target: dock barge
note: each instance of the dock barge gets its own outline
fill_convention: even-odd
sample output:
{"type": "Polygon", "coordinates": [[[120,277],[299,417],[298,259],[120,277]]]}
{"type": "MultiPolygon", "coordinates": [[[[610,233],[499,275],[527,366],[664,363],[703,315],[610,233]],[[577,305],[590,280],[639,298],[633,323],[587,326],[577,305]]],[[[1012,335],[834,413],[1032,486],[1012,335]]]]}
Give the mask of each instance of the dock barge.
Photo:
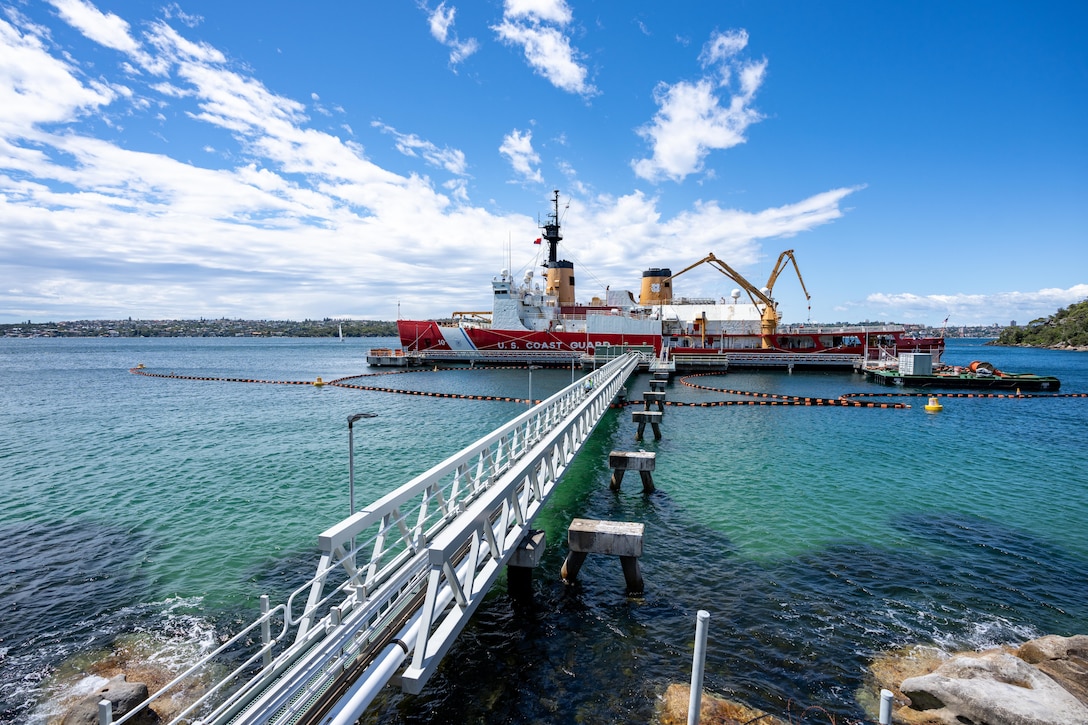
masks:
{"type": "Polygon", "coordinates": [[[911,375],[901,374],[898,370],[866,369],[864,374],[871,381],[886,385],[922,388],[953,388],[1020,390],[1057,392],[1060,387],[1060,380],[1052,376],[1041,376],[1029,373],[1003,373],[999,375],[982,376],[968,372],[940,372],[929,375],[911,375]]]}
{"type": "Polygon", "coordinates": [[[1052,376],[1042,376],[1031,373],[1010,373],[999,370],[989,363],[981,361],[973,361],[967,366],[934,366],[928,355],[913,354],[899,356],[897,368],[876,367],[863,369],[866,379],[880,384],[919,388],[1017,390],[1057,392],[1060,388],[1060,380],[1052,376]]]}

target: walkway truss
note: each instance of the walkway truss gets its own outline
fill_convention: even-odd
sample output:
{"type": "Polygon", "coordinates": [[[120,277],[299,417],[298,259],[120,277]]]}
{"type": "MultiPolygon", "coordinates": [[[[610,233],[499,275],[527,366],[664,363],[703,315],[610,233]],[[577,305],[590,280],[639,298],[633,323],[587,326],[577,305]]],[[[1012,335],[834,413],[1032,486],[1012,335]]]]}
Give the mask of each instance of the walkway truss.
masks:
{"type": "MultiPolygon", "coordinates": [[[[204,693],[171,722],[213,725],[313,723],[347,725],[354,723],[388,683],[399,684],[405,693],[419,693],[530,529],[531,524],[641,358],[631,352],[610,362],[320,535],[320,559],[314,579],[295,590],[284,604],[273,607],[262,597],[262,616],[149,699],[142,708],[163,698],[180,699],[183,693],[204,693]]],[[[136,709],[115,722],[122,723],[137,715],[136,709]]]]}

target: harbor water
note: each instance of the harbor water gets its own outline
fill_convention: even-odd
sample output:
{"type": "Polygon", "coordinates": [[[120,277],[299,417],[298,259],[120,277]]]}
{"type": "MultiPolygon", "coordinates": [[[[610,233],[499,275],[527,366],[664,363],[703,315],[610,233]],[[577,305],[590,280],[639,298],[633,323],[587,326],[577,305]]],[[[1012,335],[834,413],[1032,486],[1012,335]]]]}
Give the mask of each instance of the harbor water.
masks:
{"type": "MultiPolygon", "coordinates": [[[[925,412],[926,397],[881,399],[911,404],[909,409],[778,406],[668,407],[659,440],[636,441],[629,409],[608,412],[535,525],[547,531],[547,551],[534,576],[533,602],[512,601],[501,579],[421,695],[408,697],[390,689],[362,722],[650,723],[667,685],[689,680],[697,610],[711,612],[705,680],[707,690],[800,722],[874,720],[857,702],[871,687],[866,668],[880,653],[920,644],[952,651],[1018,643],[1044,634],[1088,634],[1088,397],[945,397],[941,413],[925,412]],[[574,517],[644,522],[643,596],[627,598],[618,560],[589,556],[574,586],[559,581],[567,525],[574,517]],[[656,493],[646,497],[636,477],[609,491],[608,452],[640,448],[657,452],[656,493]]],[[[0,339],[0,723],[48,724],[73,699],[121,669],[133,680],[164,681],[257,615],[260,594],[279,601],[316,571],[318,533],[348,515],[348,416],[359,411],[378,414],[354,424],[355,496],[359,507],[393,489],[525,410],[516,403],[414,396],[342,388],[153,378],[129,373],[140,362],[152,373],[269,381],[330,380],[369,372],[364,353],[394,340],[181,338],[0,339]]],[[[1004,370],[1057,376],[1063,393],[1088,393],[1088,353],[984,347],[980,341],[949,340],[944,361],[962,365],[981,358],[1004,370]]],[[[700,385],[735,390],[831,398],[850,392],[894,393],[851,372],[736,372],[696,379],[700,385]]],[[[527,397],[527,370],[437,370],[384,375],[363,384],[447,393],[527,397]]],[[[539,400],[569,383],[580,370],[533,370],[532,395],[539,400]]],[[[706,402],[737,396],[685,386],[677,379],[666,388],[669,401],[706,402]]],[[[627,385],[633,400],[649,387],[643,375],[627,385]]]]}

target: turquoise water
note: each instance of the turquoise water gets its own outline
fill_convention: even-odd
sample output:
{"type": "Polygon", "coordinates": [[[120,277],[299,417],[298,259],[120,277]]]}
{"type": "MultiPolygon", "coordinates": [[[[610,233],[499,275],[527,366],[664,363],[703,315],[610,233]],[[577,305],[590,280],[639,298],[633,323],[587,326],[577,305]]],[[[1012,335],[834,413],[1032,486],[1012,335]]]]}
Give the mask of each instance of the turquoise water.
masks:
{"type": "MultiPolygon", "coordinates": [[[[607,453],[636,446],[629,411],[613,411],[602,422],[537,524],[548,532],[548,547],[531,607],[495,590],[421,697],[390,693],[368,718],[375,722],[649,722],[666,684],[689,678],[695,612],[711,612],[706,687],[776,713],[817,704],[844,719],[865,717],[854,699],[872,655],[914,643],[969,649],[1041,635],[1088,633],[1088,451],[1084,444],[1088,399],[945,399],[942,413],[926,414],[920,397],[909,410],[744,406],[667,409],[661,441],[650,437],[639,446],[658,452],[657,493],[644,498],[636,477],[617,495],[608,490],[607,453]],[[574,588],[558,582],[567,525],[574,516],[645,522],[644,597],[626,598],[618,561],[589,557],[574,588]]],[[[176,667],[255,614],[261,593],[279,599],[314,573],[317,534],[348,514],[347,415],[367,410],[379,416],[355,424],[356,499],[362,506],[520,413],[518,405],[342,389],[160,379],[131,375],[132,366],[190,376],[325,381],[366,372],[365,350],[392,340],[200,339],[0,339],[0,722],[44,723],[57,709],[55,695],[89,685],[81,675],[135,632],[151,660],[176,667]]],[[[976,341],[951,341],[945,359],[958,365],[982,358],[1005,370],[1056,375],[1064,392],[1088,392],[1088,354],[983,347],[976,341]]],[[[700,385],[826,398],[857,391],[888,392],[850,373],[732,373],[697,379],[700,385]]],[[[525,370],[413,372],[358,382],[405,389],[526,397],[525,370]]],[[[569,369],[533,372],[533,396],[541,399],[571,381],[569,369]]],[[[699,402],[725,396],[672,383],[669,400],[699,402]]],[[[648,387],[644,376],[628,385],[633,399],[648,387]]]]}

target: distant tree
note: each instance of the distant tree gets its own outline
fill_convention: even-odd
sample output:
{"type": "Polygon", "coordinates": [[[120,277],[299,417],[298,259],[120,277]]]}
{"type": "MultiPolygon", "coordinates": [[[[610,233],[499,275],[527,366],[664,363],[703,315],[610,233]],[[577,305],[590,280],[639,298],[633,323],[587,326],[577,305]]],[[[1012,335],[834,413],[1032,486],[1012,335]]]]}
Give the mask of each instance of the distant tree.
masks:
{"type": "Polygon", "coordinates": [[[1024,326],[1017,326],[1015,322],[1002,330],[998,337],[992,344],[999,345],[1018,345],[1040,347],[1082,347],[1088,345],[1088,299],[1065,308],[1059,308],[1056,313],[1046,318],[1036,318],[1024,326]]]}

